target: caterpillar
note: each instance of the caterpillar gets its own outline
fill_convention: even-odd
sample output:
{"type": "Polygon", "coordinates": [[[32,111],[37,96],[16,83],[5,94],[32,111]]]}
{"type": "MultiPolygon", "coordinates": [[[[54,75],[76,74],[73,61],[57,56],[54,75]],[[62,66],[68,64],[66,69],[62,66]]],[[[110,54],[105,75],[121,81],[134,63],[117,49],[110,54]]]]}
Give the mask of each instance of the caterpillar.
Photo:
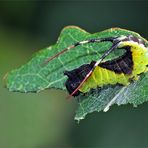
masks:
{"type": "Polygon", "coordinates": [[[68,98],[72,96],[77,96],[81,93],[85,93],[89,91],[92,89],[99,87],[103,87],[105,85],[113,85],[120,84],[126,86],[130,84],[132,79],[133,80],[138,80],[139,76],[139,74],[144,73],[148,70],[148,47],[146,47],[146,45],[145,41],[132,35],[127,35],[129,36],[123,36],[113,37],[94,39],[90,39],[74,43],[74,44],[66,48],[52,57],[46,60],[45,63],[47,63],[67,51],[78,46],[85,44],[93,43],[108,42],[112,42],[112,46],[96,61],[92,61],[92,62],[88,64],[84,64],[77,68],[70,71],[65,71],[64,73],[68,78],[65,83],[66,88],[69,93],[70,94],[68,98]],[[108,56],[112,51],[116,50],[120,50],[121,49],[125,49],[125,53],[121,56],[112,60],[105,61],[103,62],[104,58],[108,56]]]}

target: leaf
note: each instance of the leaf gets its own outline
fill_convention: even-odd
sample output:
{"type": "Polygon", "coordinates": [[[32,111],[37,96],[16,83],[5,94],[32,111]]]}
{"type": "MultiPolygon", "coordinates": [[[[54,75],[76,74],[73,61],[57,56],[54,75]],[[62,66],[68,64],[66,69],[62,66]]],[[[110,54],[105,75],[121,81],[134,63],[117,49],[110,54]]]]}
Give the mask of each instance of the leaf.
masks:
{"type": "MultiPolygon", "coordinates": [[[[120,105],[129,103],[134,105],[134,107],[147,101],[148,101],[148,73],[146,73],[141,76],[140,80],[136,81],[135,81],[128,86],[127,87],[119,86],[117,85],[113,87],[109,86],[106,87],[101,90],[96,90],[92,93],[89,95],[88,99],[83,100],[80,104],[78,109],[76,113],[75,119],[79,121],[79,120],[84,119],[87,114],[96,111],[100,112],[99,111],[103,110],[104,112],[108,111],[110,106],[114,104],[120,105]]],[[[81,96],[81,99],[85,98],[83,97],[85,96],[81,96]]]]}
{"type": "MultiPolygon", "coordinates": [[[[61,33],[56,44],[42,50],[35,54],[29,62],[19,68],[14,70],[7,74],[6,79],[5,77],[6,82],[6,86],[10,91],[29,92],[38,92],[45,89],[53,88],[65,90],[66,89],[64,84],[67,78],[67,77],[62,74],[66,70],[71,70],[76,68],[83,64],[89,63],[93,60],[97,60],[111,45],[109,42],[96,44],[87,44],[82,46],[78,46],[74,49],[68,51],[57,58],[51,61],[46,65],[42,65],[46,60],[70,45],[74,44],[76,42],[88,39],[109,37],[111,36],[128,35],[132,34],[133,35],[143,39],[140,35],[134,32],[118,28],[112,28],[95,34],[91,34],[77,27],[73,26],[69,26],[64,28],[61,33]]],[[[86,96],[78,96],[82,100],[79,104],[78,111],[77,109],[75,119],[78,120],[83,119],[89,113],[96,111],[100,111],[104,109],[106,110],[113,104],[118,104],[118,105],[130,103],[136,106],[146,101],[147,101],[148,87],[148,74],[146,73],[140,76],[140,80],[136,81],[132,83],[127,87],[119,86],[117,85],[104,87],[99,90],[93,90],[93,92],[89,92],[86,96]]],[[[118,55],[115,53],[110,56],[113,57],[118,55]]]]}

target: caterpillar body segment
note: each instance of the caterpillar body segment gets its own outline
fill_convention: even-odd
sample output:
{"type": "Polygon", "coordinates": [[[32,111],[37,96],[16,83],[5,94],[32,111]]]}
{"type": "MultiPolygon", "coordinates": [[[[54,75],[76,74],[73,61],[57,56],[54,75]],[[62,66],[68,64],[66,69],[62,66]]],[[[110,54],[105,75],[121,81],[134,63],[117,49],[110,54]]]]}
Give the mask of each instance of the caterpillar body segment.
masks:
{"type": "Polygon", "coordinates": [[[110,70],[108,70],[99,66],[97,66],[94,71],[93,71],[91,76],[90,76],[79,90],[79,91],[84,93],[88,92],[91,88],[95,88],[100,87],[107,85],[114,85],[118,83],[118,84],[127,85],[129,84],[129,76],[122,73],[120,74],[118,74],[110,70]],[[100,76],[101,74],[101,78],[100,76]]]}

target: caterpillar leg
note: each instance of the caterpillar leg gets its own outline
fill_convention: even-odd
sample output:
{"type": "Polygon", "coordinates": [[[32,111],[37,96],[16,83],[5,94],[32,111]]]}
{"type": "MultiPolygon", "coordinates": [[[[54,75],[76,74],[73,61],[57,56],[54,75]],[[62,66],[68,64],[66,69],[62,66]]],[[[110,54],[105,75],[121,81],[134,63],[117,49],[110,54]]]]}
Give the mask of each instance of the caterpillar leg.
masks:
{"type": "Polygon", "coordinates": [[[133,79],[133,80],[138,81],[140,77],[141,76],[136,75],[133,79]]]}
{"type": "Polygon", "coordinates": [[[126,86],[130,85],[130,82],[127,82],[122,85],[126,86]]]}
{"type": "Polygon", "coordinates": [[[123,86],[128,86],[130,84],[129,79],[130,78],[126,77],[123,73],[121,74],[119,74],[117,78],[117,82],[120,84],[125,85],[123,86]]]}

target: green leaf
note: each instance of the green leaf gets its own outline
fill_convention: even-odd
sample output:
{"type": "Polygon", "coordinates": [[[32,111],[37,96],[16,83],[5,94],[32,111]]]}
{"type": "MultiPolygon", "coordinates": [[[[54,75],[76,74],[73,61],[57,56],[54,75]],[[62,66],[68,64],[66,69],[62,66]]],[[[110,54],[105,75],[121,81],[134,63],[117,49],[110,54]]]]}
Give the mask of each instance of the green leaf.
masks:
{"type": "MultiPolygon", "coordinates": [[[[134,107],[137,107],[137,105],[141,104],[147,101],[148,101],[148,73],[142,74],[140,80],[136,81],[135,81],[128,86],[126,87],[115,85],[117,86],[107,86],[100,90],[95,90],[89,95],[88,99],[86,99],[81,102],[80,103],[79,107],[76,113],[75,119],[79,121],[79,120],[84,119],[87,114],[96,111],[100,112],[99,111],[103,110],[104,112],[108,111],[110,106],[114,104],[121,105],[126,104],[128,103],[133,104],[134,107]]],[[[85,98],[83,97],[85,96],[81,96],[81,99],[85,98]]]]}
{"type": "MultiPolygon", "coordinates": [[[[46,60],[70,45],[74,44],[76,42],[88,39],[95,38],[100,38],[117,36],[122,35],[129,35],[131,34],[138,37],[144,39],[140,35],[134,32],[118,28],[112,28],[95,34],[91,34],[77,27],[73,26],[69,26],[64,28],[61,33],[56,44],[42,50],[37,53],[33,56],[29,62],[19,68],[14,70],[7,74],[6,79],[6,86],[10,91],[29,92],[38,92],[45,89],[52,88],[66,90],[65,86],[64,84],[67,78],[67,77],[62,74],[66,70],[71,70],[76,68],[84,64],[89,63],[93,60],[97,60],[112,44],[108,42],[104,43],[87,44],[82,46],[79,46],[61,55],[57,58],[51,61],[46,65],[43,64],[46,60]]],[[[118,105],[130,103],[136,106],[148,100],[147,93],[148,95],[148,74],[146,73],[141,75],[140,80],[133,82],[129,86],[125,87],[116,85],[114,86],[110,86],[104,87],[98,90],[94,90],[90,92],[85,96],[80,96],[77,98],[81,99],[78,109],[77,108],[75,119],[78,120],[83,119],[89,113],[96,111],[106,110],[113,104],[118,104],[118,105]]],[[[107,58],[112,58],[118,55],[120,53],[115,53],[107,58]]]]}

